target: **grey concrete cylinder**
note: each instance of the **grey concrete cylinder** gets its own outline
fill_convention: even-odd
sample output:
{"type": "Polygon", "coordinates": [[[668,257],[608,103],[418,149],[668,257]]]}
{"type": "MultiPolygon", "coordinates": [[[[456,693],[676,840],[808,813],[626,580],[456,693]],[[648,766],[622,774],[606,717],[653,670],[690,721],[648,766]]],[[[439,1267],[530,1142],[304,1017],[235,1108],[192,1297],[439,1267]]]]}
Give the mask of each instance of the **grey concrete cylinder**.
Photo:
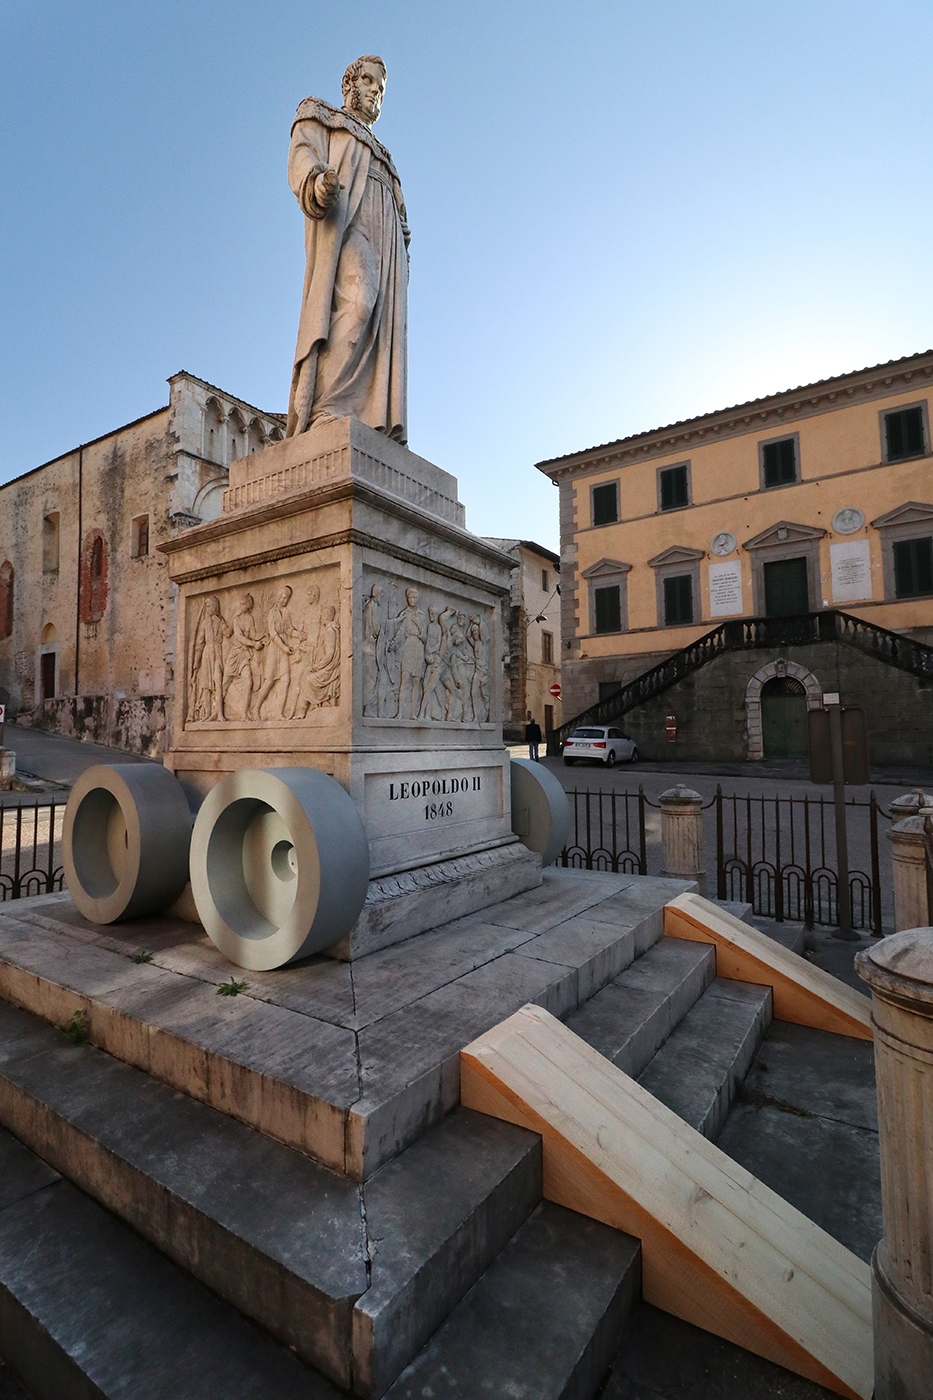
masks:
{"type": "Polygon", "coordinates": [[[899,821],[888,832],[891,849],[894,899],[894,919],[896,931],[925,927],[930,923],[931,913],[928,907],[926,855],[924,841],[924,817],[923,809],[899,821]]]}
{"type": "Polygon", "coordinates": [[[200,919],[211,940],[230,961],[249,970],[270,970],[330,947],[350,932],[363,907],[369,882],[369,849],[366,833],[355,804],[336,780],[312,768],[289,767],[231,772],[207,796],[198,813],[191,842],[191,888],[200,919]]]}
{"type": "Polygon", "coordinates": [[[183,789],[173,774],[157,763],[96,766],[83,772],[73,787],[66,806],[62,840],[65,883],[79,911],[91,922],[105,924],[156,913],[174,903],[187,883],[192,817],[183,789]]]}
{"type": "Polygon", "coordinates": [[[702,799],[700,794],[682,784],[678,784],[660,795],[663,865],[662,875],[698,881],[701,893],[706,893],[706,873],[702,866],[702,799]]]}
{"type": "Polygon", "coordinates": [[[544,866],[551,865],[566,845],[570,830],[571,814],[569,801],[562,785],[552,772],[537,762],[513,757],[510,764],[512,830],[527,848],[540,854],[544,866]]]}
{"type": "Polygon", "coordinates": [[[856,956],[856,969],[871,988],[878,1100],[884,1234],[872,1258],[876,1400],[928,1400],[933,1391],[933,928],[925,927],[898,932],[856,956]]]}

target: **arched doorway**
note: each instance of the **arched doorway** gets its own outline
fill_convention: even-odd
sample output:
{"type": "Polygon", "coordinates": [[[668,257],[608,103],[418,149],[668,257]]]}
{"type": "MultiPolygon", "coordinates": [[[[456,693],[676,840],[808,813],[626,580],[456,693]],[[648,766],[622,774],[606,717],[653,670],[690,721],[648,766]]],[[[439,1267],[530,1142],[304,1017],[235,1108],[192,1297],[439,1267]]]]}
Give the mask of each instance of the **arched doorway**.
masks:
{"type": "Polygon", "coordinates": [[[806,758],[808,752],[807,703],[806,688],[800,679],[786,675],[767,680],[761,690],[761,712],[763,751],[766,759],[806,758]]]}

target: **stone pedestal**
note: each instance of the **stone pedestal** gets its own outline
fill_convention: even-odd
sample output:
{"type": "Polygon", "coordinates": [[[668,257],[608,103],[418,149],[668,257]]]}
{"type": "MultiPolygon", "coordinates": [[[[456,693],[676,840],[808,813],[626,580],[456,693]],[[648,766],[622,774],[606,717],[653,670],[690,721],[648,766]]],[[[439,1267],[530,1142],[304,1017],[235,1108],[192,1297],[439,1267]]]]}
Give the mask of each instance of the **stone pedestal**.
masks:
{"type": "Polygon", "coordinates": [[[701,894],[706,894],[706,873],[702,866],[702,799],[700,794],[682,784],[678,784],[660,795],[663,860],[662,876],[696,880],[701,894]]]}
{"type": "Polygon", "coordinates": [[[450,916],[443,888],[457,885],[462,913],[540,882],[540,862],[515,844],[510,818],[509,757],[502,744],[501,602],[508,593],[512,559],[466,531],[454,477],[355,420],[341,418],[233,463],[222,516],[163,545],[179,595],[174,729],[165,761],[197,801],[230,770],[302,765],[318,768],[341,782],[356,803],[368,833],[373,884],[357,952],[411,935],[450,916]]]}
{"type": "Polygon", "coordinates": [[[930,1145],[933,1140],[933,928],[923,927],[899,932],[856,957],[857,970],[871,988],[878,1092],[884,1236],[872,1259],[876,1400],[927,1400],[933,1375],[933,1155],[930,1145]]]}
{"type": "Polygon", "coordinates": [[[891,845],[895,922],[895,931],[928,926],[931,917],[928,898],[927,865],[924,838],[925,809],[915,808],[915,815],[905,817],[894,825],[887,834],[891,845]]]}

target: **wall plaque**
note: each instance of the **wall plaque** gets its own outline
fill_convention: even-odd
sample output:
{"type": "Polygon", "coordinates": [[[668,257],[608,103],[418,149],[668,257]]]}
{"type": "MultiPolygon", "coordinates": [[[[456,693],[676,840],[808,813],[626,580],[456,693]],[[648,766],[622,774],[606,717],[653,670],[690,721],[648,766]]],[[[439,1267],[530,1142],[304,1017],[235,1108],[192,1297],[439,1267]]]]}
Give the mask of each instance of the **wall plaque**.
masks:
{"type": "Polygon", "coordinates": [[[872,584],[870,570],[870,547],[867,539],[830,544],[833,602],[837,603],[871,599],[872,595],[872,584]]]}
{"type": "Polygon", "coordinates": [[[852,534],[861,529],[865,522],[865,515],[858,507],[845,507],[836,512],[832,519],[832,527],[835,532],[842,534],[852,534]]]}
{"type": "Polygon", "coordinates": [[[714,618],[740,615],[744,613],[743,597],[742,568],[740,560],[709,564],[710,616],[714,618]]]}

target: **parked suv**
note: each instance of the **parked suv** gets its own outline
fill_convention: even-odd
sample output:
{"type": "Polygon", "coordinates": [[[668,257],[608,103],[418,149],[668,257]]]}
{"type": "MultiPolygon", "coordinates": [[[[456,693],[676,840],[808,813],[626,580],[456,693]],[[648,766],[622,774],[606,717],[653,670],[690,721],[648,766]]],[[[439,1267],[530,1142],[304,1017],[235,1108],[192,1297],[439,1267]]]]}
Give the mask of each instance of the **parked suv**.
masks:
{"type": "Polygon", "coordinates": [[[636,762],[638,757],[638,751],[635,742],[618,728],[603,726],[594,726],[577,729],[564,743],[564,764],[570,765],[579,760],[599,761],[611,767],[618,761],[636,762]]]}

